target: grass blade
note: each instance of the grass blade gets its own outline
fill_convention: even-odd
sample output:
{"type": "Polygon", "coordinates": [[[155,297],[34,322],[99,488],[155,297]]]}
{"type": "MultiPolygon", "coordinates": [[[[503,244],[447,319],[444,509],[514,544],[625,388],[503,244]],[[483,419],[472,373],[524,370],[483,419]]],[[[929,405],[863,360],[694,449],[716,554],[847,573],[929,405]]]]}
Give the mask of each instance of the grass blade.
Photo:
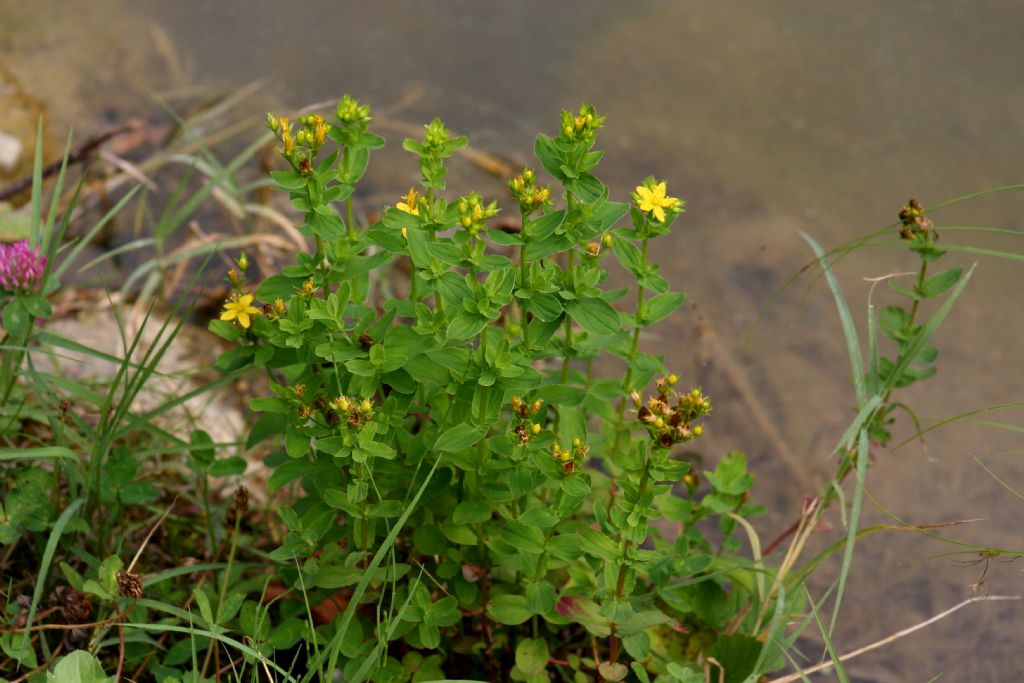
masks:
{"type": "Polygon", "coordinates": [[[831,269],[827,256],[818,243],[808,234],[801,230],[801,236],[808,242],[818,259],[833,295],[840,318],[849,356],[857,398],[858,406],[864,406],[867,401],[862,359],[859,342],[856,329],[840,285],[831,269]]]}
{"type": "Polygon", "coordinates": [[[43,556],[23,632],[21,645],[13,649],[18,650],[27,647],[31,637],[33,620],[44,590],[48,572],[59,542],[64,530],[83,503],[83,499],[76,499],[62,513],[54,525],[44,550],[43,556]]]}
{"type": "Polygon", "coordinates": [[[857,445],[856,478],[854,488],[846,540],[835,600],[829,628],[829,634],[834,632],[850,567],[852,563],[860,515],[862,507],[864,490],[866,483],[866,473],[869,456],[869,441],[867,431],[861,428],[857,445]]]}

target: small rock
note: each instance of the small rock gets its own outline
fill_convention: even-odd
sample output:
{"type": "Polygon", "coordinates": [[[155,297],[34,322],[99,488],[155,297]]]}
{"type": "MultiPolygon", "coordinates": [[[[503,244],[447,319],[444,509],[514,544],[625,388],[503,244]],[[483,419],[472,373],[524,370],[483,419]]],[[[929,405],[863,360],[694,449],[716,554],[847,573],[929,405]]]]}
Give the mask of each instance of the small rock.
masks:
{"type": "Polygon", "coordinates": [[[16,168],[24,150],[24,146],[18,138],[0,131],[0,170],[9,174],[16,168]]]}

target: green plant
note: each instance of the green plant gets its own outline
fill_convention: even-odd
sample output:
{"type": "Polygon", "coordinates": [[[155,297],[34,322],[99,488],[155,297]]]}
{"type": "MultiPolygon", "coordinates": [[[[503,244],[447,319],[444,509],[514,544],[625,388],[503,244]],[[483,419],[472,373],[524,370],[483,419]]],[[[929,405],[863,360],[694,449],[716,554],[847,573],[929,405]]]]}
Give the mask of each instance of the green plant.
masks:
{"type": "MultiPolygon", "coordinates": [[[[867,358],[830,260],[881,236],[881,231],[827,254],[807,236],[836,301],[849,353],[858,414],[839,442],[837,472],[787,532],[764,547],[750,519],[761,511],[748,500],[753,479],[740,452],[724,454],[713,471],[695,472],[685,446],[701,434],[712,403],[699,387],[682,392],[658,355],[641,352],[640,335],[683,303],[650,260],[651,241],[667,234],[684,207],[653,177],[637,185],[630,204],[613,201],[594,171],[602,153],[593,149],[603,119],[589,106],[563,113],[558,136],[538,136],[535,153],[562,189],[554,194],[530,168],[508,182],[520,226],[494,228],[498,205],[474,193],[448,199],[445,162],[468,143],[435,120],[403,147],[418,158],[422,188],[412,188],[372,226],[354,222],[353,195],[381,138],[370,132],[370,108],[346,96],[331,123],[317,113],[300,118],[298,130],[278,116],[266,120],[287,165],[272,178],[301,213],[316,249],[254,287],[245,253],[227,275],[232,292],[212,330],[233,344],[217,361],[224,377],[139,412],[132,402],[160,374],[159,361],[176,342],[180,323],[170,315],[152,340],[122,332],[123,356],[108,355],[35,326],[50,313],[48,299],[81,248],[136,195],[130,191],[75,244],[62,244],[71,211],[57,224],[56,197],[44,221],[39,172],[33,194],[32,242],[14,248],[0,270],[5,337],[0,378],[7,400],[0,408],[0,535],[6,620],[0,631],[0,675],[91,681],[148,675],[163,682],[243,680],[344,681],[513,680],[616,680],[753,683],[788,661],[799,671],[795,640],[814,623],[842,677],[833,635],[856,540],[890,526],[859,527],[871,450],[889,444],[892,419],[902,410],[925,432],[895,391],[934,374],[932,337],[971,277],[957,268],[929,277],[926,268],[946,252],[978,249],[941,243],[922,207],[912,200],[894,228],[922,261],[913,288],[891,287],[910,302],[867,312],[867,358]],[[266,444],[283,527],[250,512],[245,488],[220,503],[211,478],[241,474],[246,464],[201,430],[167,431],[154,420],[194,397],[257,367],[265,373],[272,393],[250,402],[260,414],[245,445],[266,444]],[[78,352],[115,364],[114,378],[96,384],[63,377],[33,359],[78,352]],[[849,512],[846,538],[801,562],[808,538],[830,504],[849,512]],[[804,582],[833,553],[843,554],[839,578],[826,597],[810,597],[804,582]],[[609,253],[636,284],[606,291],[609,253]],[[896,344],[892,359],[880,356],[879,330],[896,344]],[[946,295],[926,321],[927,301],[946,295]],[[834,594],[830,621],[821,617],[834,594]]],[[[268,215],[243,197],[261,183],[238,184],[232,175],[258,146],[223,167],[201,141],[202,155],[188,159],[211,183],[194,196],[182,184],[154,225],[158,255],[135,272],[145,300],[162,287],[164,266],[211,251],[212,243],[163,254],[168,239],[213,189],[250,213],[268,215]]],[[[958,551],[1016,557],[1018,551],[956,541],[958,551]]]]}
{"type": "Polygon", "coordinates": [[[270,458],[272,489],[298,482],[297,499],[279,511],[289,533],[271,557],[285,564],[279,573],[290,588],[307,590],[315,603],[332,594],[349,605],[344,618],[320,629],[323,650],[310,653],[309,677],[341,665],[347,680],[424,680],[437,675],[546,681],[551,671],[568,680],[585,672],[615,681],[627,676],[700,679],[711,656],[741,681],[757,663],[778,662],[750,629],[764,609],[764,568],[738,554],[744,544],[735,534],[758,509],[747,502],[752,479],[742,453],[731,453],[704,477],[710,486],[699,496],[700,478],[676,449],[699,435],[712,403],[698,388],[679,393],[660,356],[640,352],[640,331],[670,315],[683,301],[648,258],[650,241],[668,233],[684,204],[666,195],[666,184],[649,177],[635,189],[632,205],[610,200],[607,187],[592,173],[603,155],[592,147],[604,119],[587,105],[563,114],[558,136],[538,136],[535,151],[544,169],[562,185],[560,208],[531,168],[509,182],[523,228],[506,232],[487,226],[498,205],[473,194],[447,199],[445,160],[467,143],[434,120],[420,139],[402,145],[419,159],[422,191],[412,190],[378,222],[364,229],[334,207],[350,199],[380,138],[369,132],[370,109],[346,96],[331,123],[316,113],[299,119],[297,130],[283,117],[267,116],[289,168],[271,174],[305,218],[302,231],[315,237],[317,249],[250,290],[244,256],[228,277],[236,291],[209,329],[238,345],[219,360],[222,370],[265,367],[273,395],[250,402],[262,414],[249,444],[283,433],[285,449],[270,458]],[[629,289],[606,290],[603,260],[610,252],[636,280],[633,310],[613,307],[629,289]],[[606,354],[619,358],[626,371],[618,378],[597,376],[595,362],[606,354]],[[406,296],[381,296],[403,285],[396,274],[399,263],[410,264],[406,296]],[[655,391],[645,399],[641,392],[659,374],[655,391]],[[741,612],[751,600],[762,609],[741,612]]]}

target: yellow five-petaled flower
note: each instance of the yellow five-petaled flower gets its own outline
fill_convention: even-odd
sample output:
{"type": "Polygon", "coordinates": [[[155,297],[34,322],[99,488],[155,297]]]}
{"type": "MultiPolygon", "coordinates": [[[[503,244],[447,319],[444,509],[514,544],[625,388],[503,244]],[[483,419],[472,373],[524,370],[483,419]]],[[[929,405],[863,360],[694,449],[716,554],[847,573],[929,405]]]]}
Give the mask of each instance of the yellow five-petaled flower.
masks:
{"type": "Polygon", "coordinates": [[[678,207],[679,199],[666,196],[667,187],[664,181],[655,185],[652,189],[641,185],[636,188],[636,193],[639,198],[638,208],[642,211],[647,212],[651,212],[656,219],[660,222],[664,222],[666,218],[665,209],[678,207]]]}
{"type": "Polygon", "coordinates": [[[224,310],[220,316],[220,320],[225,321],[237,320],[240,325],[244,328],[249,328],[251,323],[251,317],[260,313],[261,310],[251,305],[255,297],[251,294],[244,294],[233,301],[229,301],[224,304],[224,310]]]}

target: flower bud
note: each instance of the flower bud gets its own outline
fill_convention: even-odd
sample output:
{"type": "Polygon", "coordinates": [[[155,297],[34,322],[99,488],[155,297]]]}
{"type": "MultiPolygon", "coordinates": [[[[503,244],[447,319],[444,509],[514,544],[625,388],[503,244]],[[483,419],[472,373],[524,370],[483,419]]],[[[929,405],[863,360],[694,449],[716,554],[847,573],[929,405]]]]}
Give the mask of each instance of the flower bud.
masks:
{"type": "Polygon", "coordinates": [[[692,428],[692,432],[694,436],[700,436],[703,432],[703,426],[701,425],[697,425],[692,428]]]}
{"type": "Polygon", "coordinates": [[[531,430],[534,435],[538,435],[540,433],[541,429],[541,425],[538,423],[532,423],[531,430]]]}
{"type": "Polygon", "coordinates": [[[237,262],[240,270],[244,273],[247,268],[249,264],[246,253],[242,252],[237,262]]]}

